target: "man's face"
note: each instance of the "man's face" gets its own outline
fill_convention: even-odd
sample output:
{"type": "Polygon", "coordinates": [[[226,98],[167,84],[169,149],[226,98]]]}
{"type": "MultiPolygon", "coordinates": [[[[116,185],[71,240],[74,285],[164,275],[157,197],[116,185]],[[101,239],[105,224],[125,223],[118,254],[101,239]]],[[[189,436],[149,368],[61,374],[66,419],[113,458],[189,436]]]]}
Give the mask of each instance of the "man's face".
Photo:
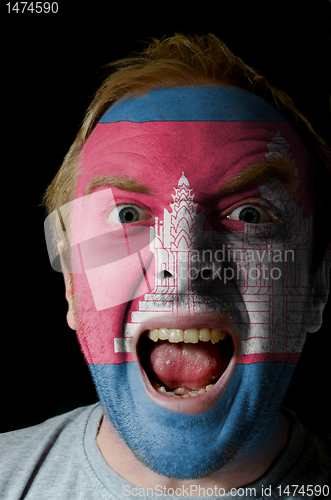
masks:
{"type": "Polygon", "coordinates": [[[72,241],[74,274],[74,288],[78,327],[77,334],[107,416],[137,458],[160,474],[187,479],[205,476],[225,465],[236,456],[245,460],[270,438],[278,424],[279,409],[304,343],[311,305],[312,208],[307,189],[307,162],[305,149],[288,123],[268,105],[253,95],[237,89],[216,87],[190,87],[156,90],[146,96],[124,100],[109,110],[95,129],[82,150],[75,202],[72,206],[72,241]],[[301,202],[295,202],[293,186],[297,189],[301,202]]]}

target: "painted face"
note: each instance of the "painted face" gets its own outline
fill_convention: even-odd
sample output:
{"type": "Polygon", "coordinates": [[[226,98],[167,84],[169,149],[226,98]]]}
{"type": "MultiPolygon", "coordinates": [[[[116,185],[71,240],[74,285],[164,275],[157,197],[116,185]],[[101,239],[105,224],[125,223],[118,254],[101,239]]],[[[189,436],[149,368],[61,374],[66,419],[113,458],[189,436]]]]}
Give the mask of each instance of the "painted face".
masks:
{"type": "Polygon", "coordinates": [[[254,95],[234,88],[208,87],[157,89],[145,96],[128,98],[118,102],[103,116],[82,150],[76,196],[71,208],[74,287],[79,326],[77,334],[107,416],[134,454],[158,474],[185,479],[203,477],[219,469],[235,457],[249,459],[273,434],[278,422],[279,409],[304,343],[310,300],[310,265],[312,245],[312,210],[307,187],[308,154],[290,125],[270,106],[254,95]],[[297,188],[300,202],[295,201],[293,187],[297,188]]]}

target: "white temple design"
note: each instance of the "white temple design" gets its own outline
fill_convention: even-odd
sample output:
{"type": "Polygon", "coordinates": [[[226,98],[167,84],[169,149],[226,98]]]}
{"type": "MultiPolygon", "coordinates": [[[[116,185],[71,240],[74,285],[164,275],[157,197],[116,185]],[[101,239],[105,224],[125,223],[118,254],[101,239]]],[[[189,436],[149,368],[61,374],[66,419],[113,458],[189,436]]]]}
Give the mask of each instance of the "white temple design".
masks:
{"type": "MultiPolygon", "coordinates": [[[[262,248],[258,225],[255,229],[247,227],[239,239],[236,235],[204,228],[205,215],[202,210],[198,213],[198,203],[194,203],[194,196],[188,180],[183,173],[174,189],[173,200],[170,204],[170,212],[165,208],[163,219],[155,218],[155,226],[151,228],[150,248],[155,257],[155,287],[150,293],[146,293],[139,302],[139,310],[132,312],[125,325],[124,337],[114,339],[114,353],[127,352],[136,352],[132,341],[133,333],[139,324],[143,323],[157,313],[174,316],[182,307],[189,313],[199,313],[199,306],[203,300],[203,290],[201,290],[201,302],[198,294],[191,293],[196,285],[194,271],[198,270],[201,263],[193,261],[193,255],[199,255],[205,249],[221,249],[225,246],[243,253],[241,258],[236,255],[235,264],[237,270],[236,285],[241,294],[245,296],[245,307],[249,317],[249,322],[253,324],[263,316],[262,330],[256,323],[254,336],[245,338],[240,353],[246,355],[275,352],[277,353],[296,352],[296,337],[291,337],[292,328],[284,324],[284,335],[276,338],[272,334],[274,330],[273,324],[277,318],[272,308],[273,294],[269,292],[274,280],[265,280],[262,276],[255,280],[248,279],[247,274],[250,265],[246,253],[247,249],[263,252],[273,249],[273,237],[262,248]],[[269,331],[264,327],[268,323],[269,331]]],[[[302,249],[303,255],[299,255],[301,249],[296,248],[298,262],[293,262],[282,280],[283,308],[290,324],[295,320],[295,310],[297,297],[292,297],[293,286],[300,287],[300,263],[305,260],[306,248],[302,249]],[[297,275],[295,280],[291,274],[297,275]]],[[[291,159],[290,146],[277,130],[275,136],[267,146],[269,151],[266,156],[279,156],[291,159]]],[[[222,294],[225,302],[229,299],[230,305],[236,301],[236,295],[231,296],[229,285],[225,286],[223,280],[215,279],[206,283],[208,287],[220,288],[214,291],[216,301],[222,294]]],[[[277,184],[273,185],[273,180],[269,179],[267,189],[273,199],[276,195],[277,184]]],[[[292,218],[296,216],[291,205],[286,216],[292,218]]],[[[242,305],[239,298],[234,307],[234,314],[242,305]]],[[[251,265],[260,270],[261,264],[258,260],[251,265]]],[[[299,226],[297,230],[299,234],[308,229],[299,226]]],[[[310,224],[310,219],[304,219],[305,224],[310,224]]],[[[209,264],[203,261],[203,269],[209,264]]],[[[228,308],[230,316],[232,311],[228,308]]]]}
{"type": "Polygon", "coordinates": [[[286,141],[281,135],[280,131],[277,131],[275,136],[267,146],[269,152],[264,156],[269,157],[285,157],[289,159],[291,158],[291,153],[289,153],[290,146],[286,141]]]}
{"type": "Polygon", "coordinates": [[[183,173],[178,183],[178,187],[174,189],[173,201],[170,205],[171,212],[165,209],[163,220],[156,218],[155,227],[151,236],[151,250],[155,256],[155,269],[156,285],[152,292],[144,296],[144,300],[140,302],[140,311],[132,313],[132,319],[135,323],[141,312],[160,311],[158,304],[164,309],[167,303],[166,310],[172,312],[176,311],[176,298],[186,296],[188,301],[192,278],[194,274],[191,269],[190,256],[193,250],[201,249],[203,245],[202,237],[208,238],[209,232],[203,233],[202,228],[205,218],[203,210],[197,215],[197,205],[194,201],[194,195],[187,179],[183,173]]]}
{"type": "MultiPolygon", "coordinates": [[[[132,312],[131,323],[127,323],[125,329],[125,339],[115,339],[115,351],[129,350],[122,341],[131,338],[130,325],[142,322],[150,315],[161,312],[174,314],[178,310],[179,304],[193,310],[194,305],[190,295],[191,283],[195,273],[190,257],[194,250],[202,249],[204,241],[210,239],[210,231],[202,231],[205,218],[204,212],[197,213],[198,204],[194,202],[194,196],[188,180],[183,173],[176,188],[174,188],[173,201],[170,205],[172,211],[165,209],[163,220],[156,218],[154,228],[151,228],[151,242],[150,247],[155,256],[155,288],[139,302],[139,311],[132,312]]],[[[196,262],[194,268],[198,267],[196,262]]]]}
{"type": "Polygon", "coordinates": [[[202,248],[202,228],[204,221],[204,213],[200,212],[197,216],[197,204],[193,201],[194,197],[188,181],[183,173],[178,183],[178,187],[174,189],[176,194],[172,196],[174,201],[170,205],[172,209],[170,213],[165,209],[163,221],[156,219],[155,226],[155,237],[151,244],[151,249],[155,255],[155,273],[157,280],[156,288],[153,291],[153,296],[169,292],[178,294],[189,291],[190,287],[190,253],[194,250],[202,248]]]}

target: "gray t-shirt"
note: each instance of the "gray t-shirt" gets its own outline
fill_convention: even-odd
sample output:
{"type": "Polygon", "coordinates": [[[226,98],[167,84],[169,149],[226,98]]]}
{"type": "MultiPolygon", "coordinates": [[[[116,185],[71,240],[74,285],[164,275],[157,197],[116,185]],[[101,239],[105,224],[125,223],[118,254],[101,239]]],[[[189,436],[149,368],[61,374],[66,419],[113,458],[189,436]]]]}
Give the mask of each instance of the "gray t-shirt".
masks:
{"type": "MultiPolygon", "coordinates": [[[[50,419],[38,425],[0,435],[0,500],[103,500],[133,498],[186,499],[191,497],[189,488],[184,486],[176,492],[170,490],[164,491],[160,486],[154,492],[150,489],[144,490],[129,483],[112,470],[105,461],[96,443],[96,437],[102,414],[100,403],[78,409],[50,419]]],[[[207,500],[219,498],[246,500],[276,498],[292,499],[309,498],[331,498],[330,478],[331,474],[331,460],[330,445],[308,432],[299,422],[294,414],[286,409],[286,415],[293,424],[289,442],[278,460],[260,480],[237,490],[231,491],[222,496],[223,490],[200,490],[200,497],[207,500]]]]}

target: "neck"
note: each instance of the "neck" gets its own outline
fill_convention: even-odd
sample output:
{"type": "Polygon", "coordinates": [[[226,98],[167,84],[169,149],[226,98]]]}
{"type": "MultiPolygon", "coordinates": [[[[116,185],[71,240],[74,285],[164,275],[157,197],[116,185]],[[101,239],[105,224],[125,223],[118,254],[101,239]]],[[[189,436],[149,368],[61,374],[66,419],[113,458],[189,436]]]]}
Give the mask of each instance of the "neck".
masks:
{"type": "Polygon", "coordinates": [[[240,488],[256,481],[266,473],[286,445],[289,436],[290,424],[284,416],[280,415],[278,424],[273,434],[261,449],[258,455],[252,456],[249,460],[236,457],[231,463],[209,476],[198,480],[185,480],[169,478],[158,474],[149,469],[136,458],[109,421],[103,418],[97,437],[97,444],[107,464],[124,479],[140,488],[151,488],[156,491],[166,493],[170,488],[174,490],[186,488],[190,492],[190,496],[197,496],[203,494],[202,487],[206,490],[210,488],[226,492],[234,488],[240,488]]]}

